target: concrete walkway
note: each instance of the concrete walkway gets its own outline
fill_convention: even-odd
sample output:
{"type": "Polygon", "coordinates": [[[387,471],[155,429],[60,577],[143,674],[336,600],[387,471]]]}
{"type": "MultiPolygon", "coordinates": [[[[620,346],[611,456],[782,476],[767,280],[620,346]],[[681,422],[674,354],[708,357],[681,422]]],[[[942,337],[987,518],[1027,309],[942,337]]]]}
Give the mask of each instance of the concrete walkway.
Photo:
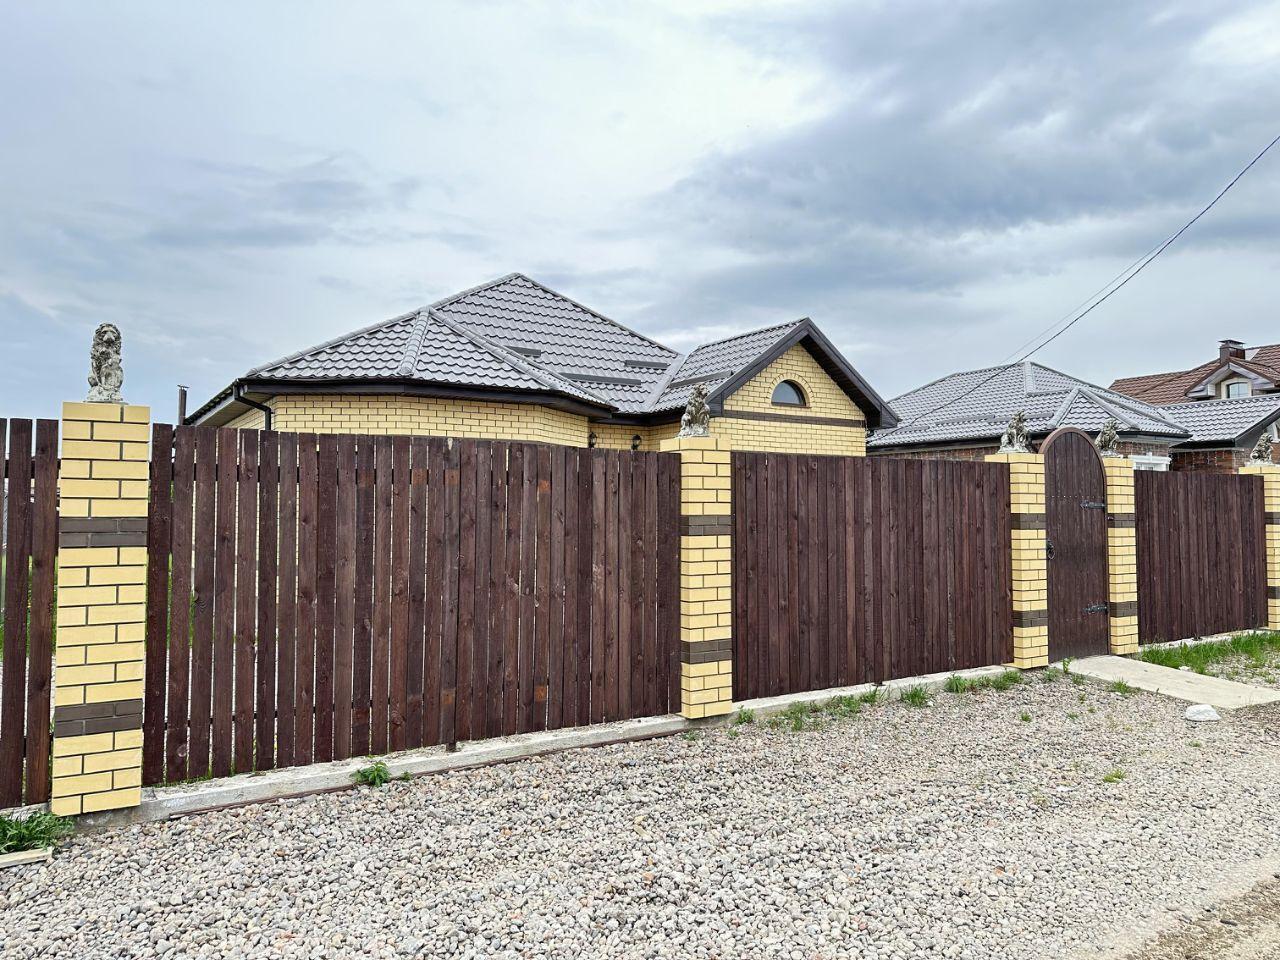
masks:
{"type": "Polygon", "coordinates": [[[1109,682],[1122,681],[1132,687],[1195,703],[1207,703],[1223,711],[1280,701],[1280,691],[1179,670],[1142,661],[1107,655],[1075,660],[1070,665],[1070,672],[1109,682]]]}

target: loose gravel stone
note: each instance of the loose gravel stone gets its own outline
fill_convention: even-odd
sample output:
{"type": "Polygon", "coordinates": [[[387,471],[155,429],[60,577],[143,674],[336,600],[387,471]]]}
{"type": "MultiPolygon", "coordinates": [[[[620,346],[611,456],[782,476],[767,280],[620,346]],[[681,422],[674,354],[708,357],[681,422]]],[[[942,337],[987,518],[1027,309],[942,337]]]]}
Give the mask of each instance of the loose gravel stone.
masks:
{"type": "Polygon", "coordinates": [[[1051,683],[1034,678],[1010,690],[936,696],[927,708],[888,703],[802,733],[758,723],[709,729],[700,735],[574,752],[363,790],[264,804],[77,838],[50,865],[0,872],[0,943],[5,957],[264,958],[427,957],[580,958],[1021,958],[1091,954],[1155,916],[1172,925],[1211,904],[1224,880],[1280,858],[1280,710],[1270,707],[1232,713],[1219,724],[1188,728],[1180,703],[1148,694],[1122,696],[1092,682],[1060,677],[1051,683]]]}

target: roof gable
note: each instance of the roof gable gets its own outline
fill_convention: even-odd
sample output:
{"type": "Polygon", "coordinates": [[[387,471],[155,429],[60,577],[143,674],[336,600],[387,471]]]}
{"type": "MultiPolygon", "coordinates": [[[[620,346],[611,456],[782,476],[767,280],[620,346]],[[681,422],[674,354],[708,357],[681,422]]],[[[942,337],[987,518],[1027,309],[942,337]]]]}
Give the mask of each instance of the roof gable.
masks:
{"type": "Polygon", "coordinates": [[[1179,404],[1196,395],[1195,391],[1204,384],[1205,380],[1230,363],[1238,364],[1251,375],[1261,376],[1275,384],[1280,384],[1280,344],[1271,344],[1247,349],[1243,358],[1215,359],[1186,370],[1152,374],[1117,379],[1110,385],[1113,390],[1156,405],[1179,404]]]}
{"type": "Polygon", "coordinates": [[[1196,444],[1229,442],[1233,443],[1256,433],[1280,418],[1280,395],[1264,395],[1241,398],[1190,402],[1166,406],[1165,411],[1191,433],[1187,442],[1196,444]]]}

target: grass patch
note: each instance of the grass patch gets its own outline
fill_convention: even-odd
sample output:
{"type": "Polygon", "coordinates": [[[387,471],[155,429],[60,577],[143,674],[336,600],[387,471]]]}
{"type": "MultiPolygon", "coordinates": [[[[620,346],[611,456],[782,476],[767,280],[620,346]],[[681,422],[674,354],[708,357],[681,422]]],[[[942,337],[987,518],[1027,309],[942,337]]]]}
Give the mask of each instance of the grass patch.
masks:
{"type": "Polygon", "coordinates": [[[1239,635],[1226,640],[1214,641],[1192,645],[1184,644],[1174,647],[1143,650],[1139,655],[1139,659],[1146,662],[1173,668],[1189,667],[1192,671],[1203,674],[1207,673],[1210,667],[1223,660],[1239,657],[1247,658],[1254,666],[1264,666],[1272,656],[1280,654],[1280,632],[1269,631],[1239,635]]]}
{"type": "Polygon", "coordinates": [[[1028,723],[1032,721],[1032,716],[1029,712],[1023,711],[1020,715],[1019,719],[1024,723],[1028,723]]]}
{"type": "Polygon", "coordinates": [[[972,687],[972,681],[958,675],[953,674],[946,679],[944,686],[944,690],[949,693],[956,694],[960,694],[968,692],[972,687]]]}
{"type": "Polygon", "coordinates": [[[1022,682],[1022,673],[1017,670],[1006,670],[994,676],[986,676],[973,679],[964,678],[958,675],[950,675],[944,685],[944,689],[948,692],[958,694],[983,690],[1005,691],[1022,682]]]}
{"type": "Polygon", "coordinates": [[[754,724],[756,718],[753,710],[749,708],[741,708],[735,714],[732,720],[732,724],[734,727],[746,724],[754,724]]]}
{"type": "Polygon", "coordinates": [[[918,685],[914,685],[901,693],[901,701],[912,707],[921,708],[929,705],[929,695],[927,690],[924,686],[918,685]]]}
{"type": "Polygon", "coordinates": [[[369,766],[361,768],[352,775],[353,782],[360,786],[379,788],[387,784],[392,778],[386,763],[382,761],[377,761],[369,766]]]}
{"type": "Polygon", "coordinates": [[[1127,775],[1123,769],[1117,767],[1112,769],[1111,771],[1103,776],[1102,781],[1109,784],[1121,782],[1127,775]]]}
{"type": "Polygon", "coordinates": [[[0,816],[0,853],[20,852],[52,846],[73,832],[72,820],[41,811],[23,818],[0,816]]]}
{"type": "Polygon", "coordinates": [[[1116,680],[1110,684],[1108,688],[1111,692],[1119,694],[1123,696],[1130,696],[1138,691],[1123,680],[1116,680]]]}
{"type": "Polygon", "coordinates": [[[819,729],[832,719],[847,719],[859,716],[866,707],[874,705],[884,697],[880,690],[874,689],[857,696],[850,695],[833,697],[823,701],[800,702],[792,703],[785,710],[767,719],[766,725],[772,729],[785,729],[795,732],[819,729]]]}
{"type": "Polygon", "coordinates": [[[700,731],[693,730],[684,732],[681,736],[686,742],[695,742],[701,739],[702,735],[700,731]]]}

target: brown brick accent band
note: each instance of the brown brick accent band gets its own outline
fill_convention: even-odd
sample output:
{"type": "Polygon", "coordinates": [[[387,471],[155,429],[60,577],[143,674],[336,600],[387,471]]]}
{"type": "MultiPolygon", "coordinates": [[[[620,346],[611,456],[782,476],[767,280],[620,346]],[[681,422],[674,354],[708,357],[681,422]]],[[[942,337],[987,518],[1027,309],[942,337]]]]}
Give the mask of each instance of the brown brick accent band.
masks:
{"type": "Polygon", "coordinates": [[[1011,518],[1011,525],[1013,530],[1047,530],[1046,514],[1042,513],[1012,513],[1011,518]]]}
{"type": "Polygon", "coordinates": [[[1128,617],[1134,617],[1138,615],[1138,601],[1109,602],[1109,613],[1111,617],[1119,618],[1128,617]]]}
{"type": "Polygon", "coordinates": [[[1264,520],[1267,525],[1280,525],[1280,512],[1264,512],[1264,520]]]}
{"type": "Polygon", "coordinates": [[[1014,611],[1014,615],[1013,622],[1015,627],[1024,628],[1047,626],[1048,622],[1048,610],[1035,610],[1033,611],[1014,611]]]}
{"type": "Polygon", "coordinates": [[[143,700],[128,700],[102,703],[63,706],[55,708],[54,717],[55,736],[64,737],[127,730],[142,729],[143,700]]]}
{"type": "Polygon", "coordinates": [[[125,547],[146,546],[147,528],[147,519],[135,517],[117,518],[86,518],[64,517],[59,520],[59,544],[60,548],[125,547]]]}
{"type": "Polygon", "coordinates": [[[732,515],[682,515],[680,519],[680,531],[682,536],[727,536],[733,534],[733,520],[732,515]]]}
{"type": "Polygon", "coordinates": [[[1136,514],[1107,514],[1107,525],[1112,528],[1136,528],[1136,514]]]}
{"type": "Polygon", "coordinates": [[[715,414],[716,418],[779,422],[795,424],[800,423],[812,425],[847,427],[863,427],[867,424],[860,419],[779,414],[763,412],[753,412],[737,410],[725,410],[715,414]]]}
{"type": "Polygon", "coordinates": [[[681,663],[698,663],[715,662],[728,659],[732,656],[732,639],[727,639],[695,642],[681,641],[681,663]]]}
{"type": "Polygon", "coordinates": [[[1280,600],[1280,586],[1269,585],[1267,588],[1267,598],[1270,600],[1280,600]]]}

